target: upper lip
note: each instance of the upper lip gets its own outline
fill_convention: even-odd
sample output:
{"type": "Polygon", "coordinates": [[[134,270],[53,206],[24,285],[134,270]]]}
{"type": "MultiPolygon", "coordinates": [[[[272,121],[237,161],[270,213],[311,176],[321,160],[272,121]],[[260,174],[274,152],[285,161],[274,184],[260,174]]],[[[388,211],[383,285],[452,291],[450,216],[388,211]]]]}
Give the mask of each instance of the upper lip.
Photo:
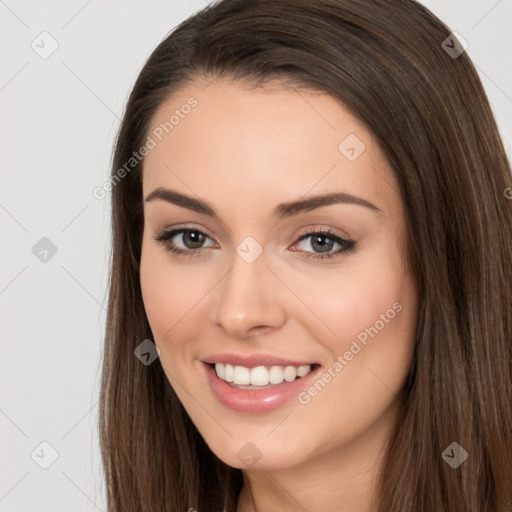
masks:
{"type": "Polygon", "coordinates": [[[286,359],[272,355],[262,354],[240,355],[229,353],[224,353],[222,354],[215,354],[205,358],[201,361],[210,364],[216,363],[229,364],[236,366],[242,366],[250,368],[261,366],[298,366],[311,365],[316,364],[309,361],[301,361],[286,359]]]}

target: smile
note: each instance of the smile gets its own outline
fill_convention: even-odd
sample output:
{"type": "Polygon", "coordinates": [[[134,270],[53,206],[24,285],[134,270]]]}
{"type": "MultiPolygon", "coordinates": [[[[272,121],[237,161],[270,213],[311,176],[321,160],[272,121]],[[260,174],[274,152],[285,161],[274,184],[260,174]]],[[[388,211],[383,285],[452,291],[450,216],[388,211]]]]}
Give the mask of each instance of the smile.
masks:
{"type": "Polygon", "coordinates": [[[218,402],[232,410],[245,413],[265,413],[270,412],[293,400],[302,391],[312,383],[318,374],[321,368],[320,364],[290,361],[274,358],[256,356],[243,358],[237,357],[225,356],[221,357],[212,357],[202,363],[210,390],[218,402]]]}
{"type": "Polygon", "coordinates": [[[299,378],[306,376],[311,370],[311,365],[302,365],[298,367],[292,366],[270,366],[272,367],[260,366],[250,368],[243,366],[234,366],[230,364],[215,363],[215,371],[218,377],[227,382],[245,389],[258,389],[264,386],[281,384],[284,381],[291,382],[299,378]]]}

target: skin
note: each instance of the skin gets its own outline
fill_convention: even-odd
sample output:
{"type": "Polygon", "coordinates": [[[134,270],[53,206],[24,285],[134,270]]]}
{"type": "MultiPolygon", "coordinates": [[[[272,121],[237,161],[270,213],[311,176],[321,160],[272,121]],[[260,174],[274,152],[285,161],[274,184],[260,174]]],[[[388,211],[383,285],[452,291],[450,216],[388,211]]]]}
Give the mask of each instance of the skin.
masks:
{"type": "MultiPolygon", "coordinates": [[[[297,90],[276,82],[262,89],[220,78],[211,83],[199,80],[175,93],[155,114],[150,131],[165,121],[193,95],[199,103],[145,157],[143,176],[143,196],[162,186],[209,202],[219,215],[219,220],[158,199],[146,203],[140,275],[144,304],[165,373],[195,425],[213,452],[227,464],[243,470],[244,484],[237,511],[371,511],[377,471],[397,413],[398,398],[411,366],[417,314],[417,293],[405,258],[405,217],[394,174],[370,133],[334,97],[315,91],[297,90]],[[307,405],[293,400],[272,412],[256,414],[236,412],[222,405],[212,394],[199,361],[213,353],[270,354],[290,359],[318,362],[325,372],[366,327],[373,326],[396,301],[403,307],[307,405]],[[279,203],[339,190],[372,202],[380,212],[355,204],[336,204],[301,213],[275,224],[270,215],[279,203]],[[189,257],[171,254],[155,238],[162,230],[185,226],[207,234],[201,254],[189,257]],[[338,236],[356,241],[355,250],[328,260],[305,259],[301,254],[322,254],[310,237],[298,242],[301,234],[329,229],[338,236]],[[263,248],[263,253],[250,265],[239,256],[235,248],[249,235],[263,248]],[[337,147],[350,134],[354,134],[365,144],[365,150],[352,162],[337,147]],[[262,458],[249,468],[236,455],[248,441],[257,447],[262,458]]],[[[172,240],[177,247],[197,252],[189,237],[178,234],[172,240]]],[[[341,247],[335,243],[330,252],[335,252],[341,247]]]]}

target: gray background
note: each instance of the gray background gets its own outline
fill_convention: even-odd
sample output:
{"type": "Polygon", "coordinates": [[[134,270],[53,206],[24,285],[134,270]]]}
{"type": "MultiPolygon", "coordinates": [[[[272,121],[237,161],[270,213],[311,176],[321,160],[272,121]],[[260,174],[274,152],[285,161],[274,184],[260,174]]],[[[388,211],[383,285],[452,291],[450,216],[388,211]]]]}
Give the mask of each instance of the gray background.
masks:
{"type": "MultiPolygon", "coordinates": [[[[0,423],[2,445],[0,473],[0,511],[106,511],[96,430],[102,337],[105,323],[107,272],[110,247],[109,199],[95,200],[91,191],[107,180],[113,143],[126,99],[137,74],[151,51],[175,25],[206,4],[205,0],[185,1],[113,1],[83,0],[40,2],[17,0],[0,1],[1,73],[0,77],[2,173],[0,195],[0,219],[2,226],[0,292],[2,336],[0,423]],[[43,236],[50,240],[57,252],[53,254],[43,236]],[[48,57],[53,44],[59,47],[48,57]]],[[[512,0],[435,0],[422,2],[469,43],[468,52],[476,65],[489,96],[509,154],[512,141],[512,0]]]]}

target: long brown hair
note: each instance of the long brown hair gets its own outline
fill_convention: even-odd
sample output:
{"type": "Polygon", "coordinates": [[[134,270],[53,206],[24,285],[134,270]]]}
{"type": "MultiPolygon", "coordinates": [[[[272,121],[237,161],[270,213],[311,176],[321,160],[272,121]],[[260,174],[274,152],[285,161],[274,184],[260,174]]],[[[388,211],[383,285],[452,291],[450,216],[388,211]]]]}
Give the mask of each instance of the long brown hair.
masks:
{"type": "Polygon", "coordinates": [[[407,218],[408,258],[420,296],[414,357],[398,421],[382,466],[376,500],[380,512],[456,511],[509,512],[512,508],[512,205],[505,192],[512,186],[511,170],[491,108],[474,66],[445,24],[415,0],[223,0],[209,6],[184,21],[163,40],[147,60],[130,94],[117,138],[112,167],[112,257],[100,403],[100,438],[109,512],[186,511],[193,507],[200,512],[234,511],[242,484],[242,471],[227,466],[212,453],[189,418],[165,376],[159,359],[147,367],[134,356],[134,350],[145,338],[153,339],[143,306],[139,278],[143,217],[141,176],[143,159],[123,174],[118,172],[146,142],[150,122],[157,109],[179,88],[199,77],[224,77],[259,85],[274,79],[331,94],[370,130],[395,171],[407,218]],[[455,469],[445,462],[443,451],[455,441],[468,452],[468,459],[455,469]],[[458,57],[451,49],[463,51],[458,57]]]}

